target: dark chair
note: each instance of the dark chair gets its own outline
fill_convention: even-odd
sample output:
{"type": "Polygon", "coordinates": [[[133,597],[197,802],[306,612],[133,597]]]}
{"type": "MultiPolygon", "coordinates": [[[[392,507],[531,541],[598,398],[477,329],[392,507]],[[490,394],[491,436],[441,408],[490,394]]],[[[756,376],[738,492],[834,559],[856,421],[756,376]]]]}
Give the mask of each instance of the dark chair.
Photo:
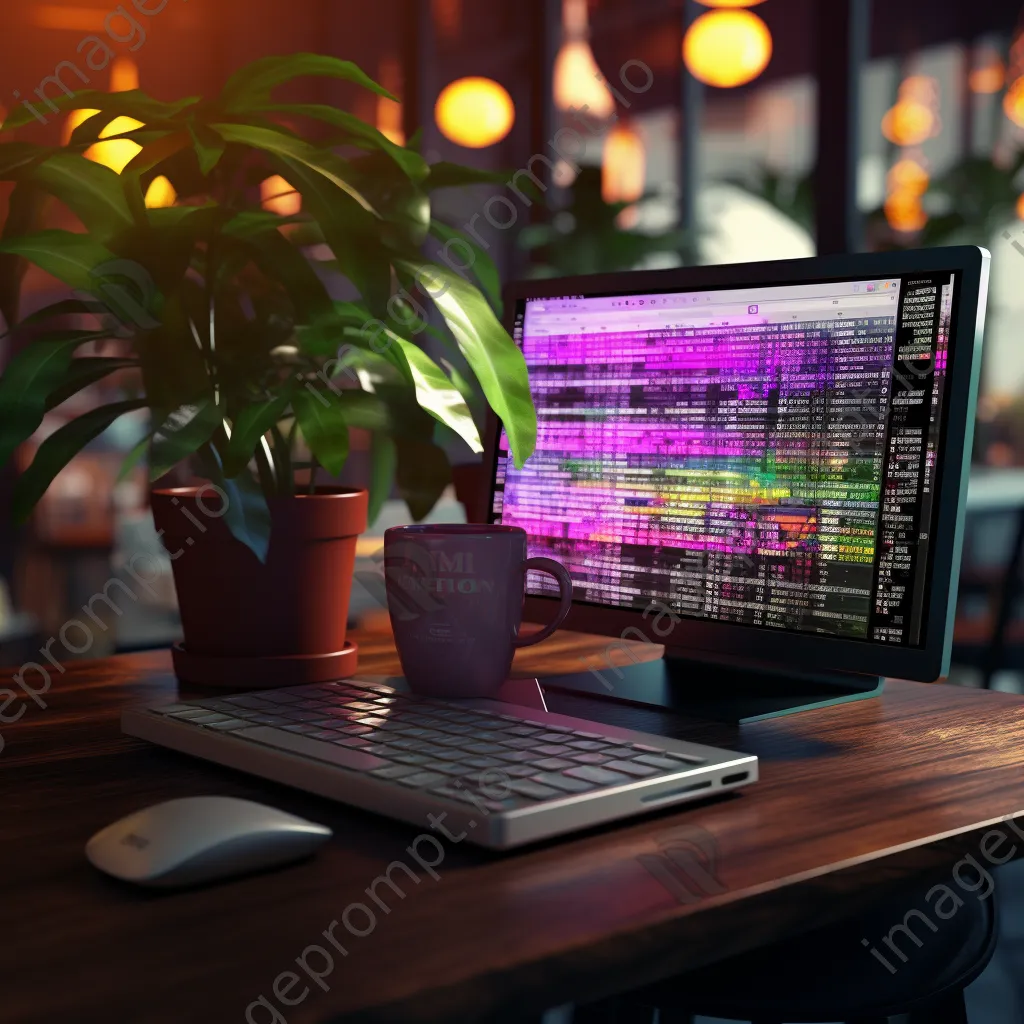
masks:
{"type": "MultiPolygon", "coordinates": [[[[932,886],[917,887],[872,913],[724,961],[577,1011],[573,1024],[637,1024],[651,1021],[657,1007],[659,1024],[689,1024],[696,1014],[762,1024],[801,1024],[805,1022],[843,1022],[847,1024],[885,1024],[890,1017],[907,1014],[910,1024],[968,1024],[963,991],[981,973],[992,957],[997,937],[995,900],[991,894],[984,900],[952,883],[950,887],[963,904],[945,921],[937,916],[924,895],[932,886]],[[893,927],[907,923],[922,945],[901,930],[893,940],[904,960],[883,942],[893,927]],[[888,968],[875,956],[875,952],[889,963],[888,968]]],[[[934,902],[947,913],[953,903],[934,902]]]]}

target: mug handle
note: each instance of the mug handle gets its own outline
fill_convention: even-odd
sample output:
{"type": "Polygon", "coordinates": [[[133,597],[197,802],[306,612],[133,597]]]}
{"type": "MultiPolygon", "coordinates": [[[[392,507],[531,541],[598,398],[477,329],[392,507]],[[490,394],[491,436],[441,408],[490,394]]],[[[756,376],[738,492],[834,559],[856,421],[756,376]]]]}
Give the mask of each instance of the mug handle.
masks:
{"type": "Polygon", "coordinates": [[[524,581],[526,570],[532,569],[552,575],[559,582],[560,604],[554,620],[538,632],[524,637],[517,637],[512,646],[519,648],[534,645],[547,638],[564,622],[572,607],[572,581],[568,572],[562,564],[550,558],[544,557],[531,557],[524,562],[524,581]]]}

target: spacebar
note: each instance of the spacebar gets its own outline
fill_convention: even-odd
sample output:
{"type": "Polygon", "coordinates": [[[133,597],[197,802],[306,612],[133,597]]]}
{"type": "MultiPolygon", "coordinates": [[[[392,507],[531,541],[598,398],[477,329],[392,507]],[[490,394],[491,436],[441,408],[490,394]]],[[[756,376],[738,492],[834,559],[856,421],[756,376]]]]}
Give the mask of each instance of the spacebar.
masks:
{"type": "Polygon", "coordinates": [[[266,726],[258,726],[234,731],[231,736],[247,738],[272,747],[306,756],[341,767],[357,771],[368,771],[392,763],[373,755],[266,726]]]}

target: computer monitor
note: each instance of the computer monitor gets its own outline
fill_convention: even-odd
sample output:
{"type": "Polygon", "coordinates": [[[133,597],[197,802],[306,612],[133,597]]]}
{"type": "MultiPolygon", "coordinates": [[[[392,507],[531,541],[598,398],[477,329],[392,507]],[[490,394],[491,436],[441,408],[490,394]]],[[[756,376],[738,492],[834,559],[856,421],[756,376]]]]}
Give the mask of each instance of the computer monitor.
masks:
{"type": "MultiPolygon", "coordinates": [[[[719,717],[747,720],[878,692],[883,675],[932,680],[948,670],[988,276],[989,253],[971,246],[523,282],[506,291],[508,326],[525,357],[538,416],[537,449],[521,470],[514,468],[500,424],[492,420],[488,451],[491,521],[525,528],[531,555],[549,555],[565,564],[574,580],[574,608],[565,626],[614,637],[605,656],[591,658],[576,675],[547,683],[632,700],[671,704],[719,717]],[[666,661],[640,665],[620,638],[666,645],[666,661]]],[[[526,617],[545,622],[556,605],[551,585],[539,576],[527,579],[526,617]]]]}

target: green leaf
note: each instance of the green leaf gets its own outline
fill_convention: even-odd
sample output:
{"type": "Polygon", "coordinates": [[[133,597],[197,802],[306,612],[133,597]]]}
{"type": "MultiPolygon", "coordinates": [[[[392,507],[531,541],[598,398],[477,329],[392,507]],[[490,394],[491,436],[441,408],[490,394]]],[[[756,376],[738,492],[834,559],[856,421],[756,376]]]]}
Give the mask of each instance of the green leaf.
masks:
{"type": "Polygon", "coordinates": [[[431,210],[429,195],[420,185],[398,170],[392,160],[379,151],[355,158],[351,164],[354,184],[379,214],[382,224],[374,225],[384,245],[397,250],[409,249],[418,251],[429,234],[431,210]]]}
{"type": "Polygon", "coordinates": [[[266,498],[258,485],[249,474],[241,474],[234,478],[225,478],[218,453],[213,449],[200,453],[204,474],[226,494],[224,521],[232,535],[252,551],[260,561],[265,563],[269,547],[272,522],[266,498]]]}
{"type": "Polygon", "coordinates": [[[39,309],[20,320],[20,326],[25,326],[41,322],[53,317],[60,317],[74,315],[100,316],[107,312],[107,307],[97,300],[86,298],[74,298],[61,300],[39,309]]]}
{"type": "Polygon", "coordinates": [[[0,178],[6,179],[10,177],[12,173],[30,163],[44,154],[55,152],[55,150],[32,143],[21,141],[12,141],[0,144],[0,178]]]}
{"type": "Polygon", "coordinates": [[[107,429],[120,416],[144,407],[146,403],[142,399],[115,403],[97,408],[74,419],[45,439],[39,447],[31,464],[15,484],[12,506],[13,519],[20,523],[26,521],[33,508],[57,475],[84,447],[107,429]]]}
{"type": "Polygon", "coordinates": [[[388,330],[387,334],[399,351],[406,364],[415,388],[416,400],[419,406],[440,422],[451,428],[465,441],[474,452],[483,452],[483,447],[476,424],[463,396],[444,373],[442,369],[417,345],[388,330]]]}
{"type": "Polygon", "coordinates": [[[218,163],[223,155],[226,147],[223,137],[219,135],[204,124],[190,123],[189,130],[202,174],[207,176],[218,163]]]}
{"type": "Polygon", "coordinates": [[[238,239],[254,262],[273,280],[278,281],[287,291],[294,304],[297,320],[308,323],[333,315],[332,301],[324,284],[309,261],[278,231],[251,231],[252,220],[247,213],[236,217],[223,228],[224,233],[238,239]]]}
{"type": "Polygon", "coordinates": [[[481,386],[490,405],[505,427],[516,466],[521,467],[535,449],[537,428],[536,411],[530,394],[527,368],[522,353],[497,319],[481,293],[457,274],[430,262],[410,259],[395,261],[396,268],[414,274],[441,313],[481,386]]]}
{"type": "Polygon", "coordinates": [[[128,453],[125,457],[120,467],[115,482],[120,483],[127,479],[130,474],[147,453],[150,442],[151,436],[148,432],[128,453]]]}
{"type": "Polygon", "coordinates": [[[246,405],[234,419],[228,450],[224,459],[224,474],[229,477],[234,477],[244,470],[264,435],[276,425],[287,410],[290,400],[290,394],[284,393],[271,398],[246,405]]]}
{"type": "Polygon", "coordinates": [[[451,254],[457,269],[461,271],[466,262],[465,256],[467,247],[472,258],[467,269],[473,274],[497,315],[501,316],[502,308],[501,285],[499,272],[495,264],[487,252],[463,233],[439,221],[431,219],[430,233],[443,243],[448,243],[456,240],[459,244],[452,247],[451,254]]]}
{"type": "Polygon", "coordinates": [[[210,126],[227,141],[242,144],[299,162],[331,181],[335,186],[350,196],[366,210],[376,215],[368,200],[350,183],[351,169],[348,162],[328,151],[324,151],[283,132],[252,125],[218,123],[210,126]]]}
{"type": "Polygon", "coordinates": [[[396,478],[399,495],[407,504],[414,521],[420,521],[429,514],[451,481],[451,469],[444,451],[429,442],[399,436],[395,441],[398,456],[396,478]]]}
{"type": "Polygon", "coordinates": [[[368,522],[371,526],[376,520],[385,502],[390,496],[395,484],[397,464],[397,448],[394,440],[386,434],[374,434],[371,443],[371,462],[369,484],[369,497],[368,522]]]}
{"type": "Polygon", "coordinates": [[[259,108],[264,112],[309,117],[343,130],[349,137],[350,144],[363,148],[380,150],[387,154],[402,171],[411,179],[418,182],[426,178],[429,173],[429,167],[424,159],[416,152],[393,142],[375,128],[349,112],[324,104],[270,104],[259,108]]]}
{"type": "Polygon", "coordinates": [[[31,235],[0,240],[0,252],[21,256],[73,288],[95,293],[102,278],[98,278],[93,274],[93,270],[108,262],[116,260],[115,254],[86,235],[57,229],[48,229],[31,235]]]}
{"type": "Polygon", "coordinates": [[[60,151],[37,165],[28,173],[28,179],[59,200],[78,217],[89,233],[99,241],[104,242],[133,226],[133,219],[124,195],[119,175],[107,167],[72,152],[60,151]]]}
{"type": "Polygon", "coordinates": [[[84,356],[73,358],[65,373],[50,393],[46,401],[46,411],[56,407],[85,388],[97,383],[116,371],[139,368],[138,360],[128,358],[84,356]]]}
{"type": "Polygon", "coordinates": [[[198,449],[208,442],[222,421],[221,411],[211,397],[206,397],[195,403],[183,404],[171,413],[153,433],[150,458],[150,479],[155,480],[167,473],[170,469],[194,454],[198,449]]]}
{"type": "MultiPolygon", "coordinates": [[[[37,228],[47,198],[43,192],[29,182],[18,182],[10,196],[8,210],[0,240],[7,240],[23,236],[37,228]]],[[[0,256],[0,311],[3,315],[8,330],[12,329],[18,316],[21,283],[28,265],[25,260],[14,254],[6,253],[0,256]]]]}
{"type": "MultiPolygon", "coordinates": [[[[70,95],[62,94],[51,98],[50,102],[61,111],[76,109],[94,109],[112,116],[129,116],[148,125],[171,120],[185,109],[199,102],[199,97],[190,97],[171,102],[164,102],[150,98],[140,90],[123,91],[111,93],[94,90],[83,90],[70,95]]],[[[22,104],[10,114],[4,122],[2,131],[32,123],[37,118],[22,104]]]]}
{"type": "Polygon", "coordinates": [[[217,104],[230,112],[258,107],[269,99],[271,91],[280,84],[302,76],[328,77],[345,80],[361,86],[377,94],[392,99],[396,98],[374,82],[355,63],[328,56],[309,53],[297,53],[292,55],[267,57],[250,63],[232,75],[226,83],[217,104]]]}
{"type": "Polygon", "coordinates": [[[340,271],[357,287],[366,305],[384,317],[391,292],[391,276],[390,255],[379,239],[379,221],[345,195],[341,195],[323,176],[299,162],[283,159],[282,168],[287,179],[302,195],[305,210],[316,220],[337,260],[340,271]]]}
{"type": "Polygon", "coordinates": [[[103,337],[102,333],[91,331],[63,331],[43,340],[36,340],[14,356],[0,380],[0,465],[6,464],[16,448],[33,434],[42,422],[49,396],[67,376],[76,349],[87,342],[103,337]]]}
{"type": "Polygon", "coordinates": [[[296,391],[292,398],[292,406],[297,418],[300,430],[314,456],[331,475],[337,475],[344,467],[349,450],[348,425],[343,414],[341,401],[329,388],[317,388],[315,394],[304,388],[296,391]]]}

